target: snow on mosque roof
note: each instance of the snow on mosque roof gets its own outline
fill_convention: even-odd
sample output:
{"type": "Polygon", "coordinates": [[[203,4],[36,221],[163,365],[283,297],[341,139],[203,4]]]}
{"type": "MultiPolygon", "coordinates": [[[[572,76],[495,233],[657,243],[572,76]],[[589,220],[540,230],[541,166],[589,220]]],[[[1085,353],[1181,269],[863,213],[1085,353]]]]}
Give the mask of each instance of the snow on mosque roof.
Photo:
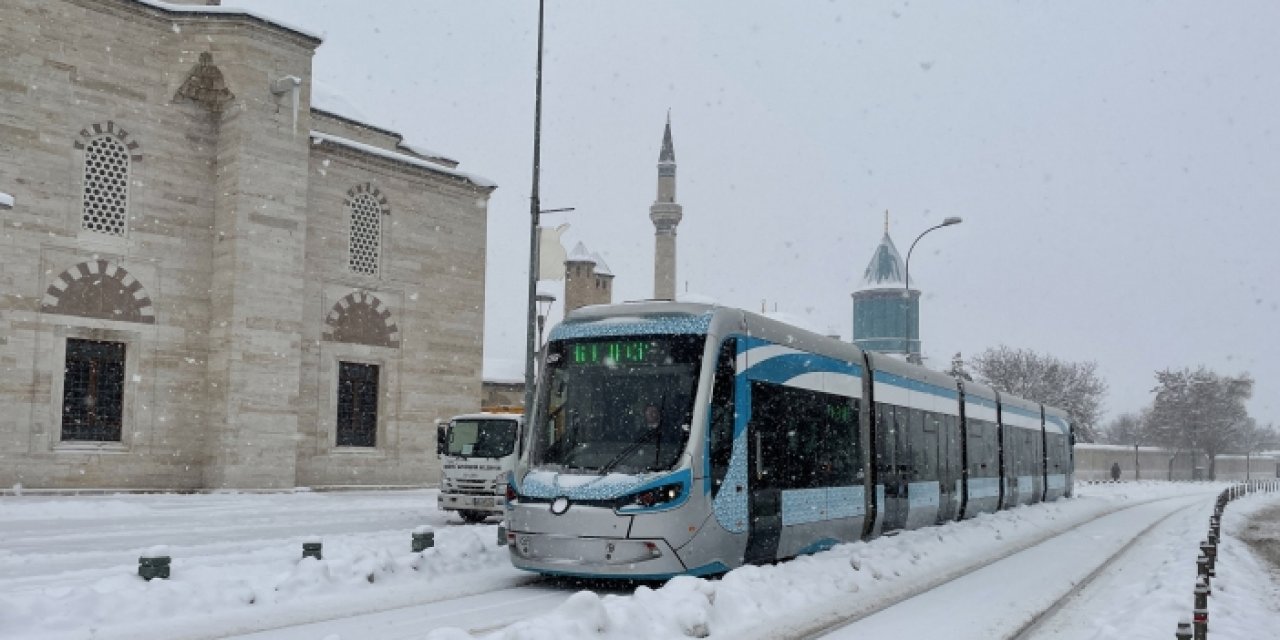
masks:
{"type": "Polygon", "coordinates": [[[134,0],[136,3],[154,8],[168,13],[198,15],[216,15],[245,16],[307,37],[319,42],[323,40],[320,34],[298,26],[262,14],[252,10],[236,7],[213,5],[188,5],[174,4],[160,0],[134,0]]]}
{"type": "Polygon", "coordinates": [[[350,148],[371,155],[377,156],[461,179],[482,188],[497,188],[496,183],[479,175],[467,173],[409,155],[395,152],[359,142],[313,130],[310,134],[314,144],[327,143],[350,148]]]}
{"type": "Polygon", "coordinates": [[[438,161],[453,169],[459,164],[457,160],[417,143],[405,141],[400,133],[383,128],[373,124],[369,117],[362,112],[330,85],[313,77],[311,92],[311,107],[324,113],[382,133],[396,139],[398,147],[414,154],[422,156],[430,161],[438,161]]]}
{"type": "Polygon", "coordinates": [[[861,289],[892,288],[898,288],[903,286],[905,266],[902,258],[887,231],[875,251],[869,264],[864,272],[861,289]]]}
{"type": "Polygon", "coordinates": [[[583,242],[578,242],[574,247],[567,257],[566,262],[585,262],[596,263],[596,258],[594,254],[588,251],[583,242]]]}
{"type": "Polygon", "coordinates": [[[609,268],[607,264],[598,253],[592,252],[591,257],[596,264],[595,274],[598,275],[612,276],[614,275],[609,268]]]}

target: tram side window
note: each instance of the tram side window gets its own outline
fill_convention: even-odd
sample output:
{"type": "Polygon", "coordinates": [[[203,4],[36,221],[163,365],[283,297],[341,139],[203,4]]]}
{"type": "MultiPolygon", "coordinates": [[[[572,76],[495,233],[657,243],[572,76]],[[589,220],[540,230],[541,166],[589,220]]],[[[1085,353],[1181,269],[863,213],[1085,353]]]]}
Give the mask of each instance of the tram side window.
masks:
{"type": "Polygon", "coordinates": [[[981,420],[968,420],[969,440],[968,453],[971,477],[996,477],[999,472],[997,448],[997,432],[995,424],[989,421],[981,420]]]}
{"type": "Polygon", "coordinates": [[[816,454],[817,465],[813,478],[813,486],[847,486],[861,483],[863,476],[861,447],[859,440],[859,400],[830,394],[814,393],[810,396],[814,403],[814,420],[811,424],[816,425],[816,431],[809,434],[809,441],[817,447],[816,454]]]}
{"type": "Polygon", "coordinates": [[[936,431],[931,433],[927,432],[926,425],[930,424],[925,411],[915,408],[906,410],[909,422],[909,433],[908,438],[911,444],[911,454],[909,461],[911,468],[906,470],[911,481],[929,480],[934,479],[935,475],[931,465],[936,457],[936,431]]]}
{"type": "Polygon", "coordinates": [[[893,456],[894,452],[894,418],[892,405],[881,403],[875,403],[876,423],[875,428],[876,436],[874,440],[876,449],[875,454],[875,469],[880,482],[884,482],[885,474],[892,473],[894,468],[893,456]]]}
{"type": "Polygon", "coordinates": [[[1034,462],[1032,458],[1034,454],[1034,447],[1032,442],[1032,438],[1034,434],[1031,430],[1023,428],[1015,428],[1015,438],[1017,445],[1016,457],[1017,463],[1017,472],[1019,476],[1031,475],[1034,466],[1034,462]]]}
{"type": "Polygon", "coordinates": [[[735,408],[735,375],[736,339],[731,338],[724,341],[719,353],[715,375],[710,411],[708,452],[711,469],[713,487],[717,492],[727,474],[732,453],[734,423],[736,415],[735,408]]]}
{"type": "MultiPolygon", "coordinates": [[[[748,436],[754,439],[763,458],[758,464],[766,475],[772,474],[772,486],[784,489],[853,485],[861,478],[861,455],[858,439],[858,405],[855,399],[829,394],[759,382],[752,382],[752,433],[748,436]]],[[[770,482],[770,478],[761,478],[761,482],[770,482]]]]}
{"type": "Polygon", "coordinates": [[[751,481],[756,489],[773,488],[785,488],[789,482],[786,451],[787,434],[791,427],[792,414],[782,393],[782,386],[753,381],[751,385],[751,414],[748,434],[750,454],[749,461],[751,481]]]}
{"type": "Polygon", "coordinates": [[[1064,473],[1065,465],[1066,461],[1065,456],[1065,446],[1066,438],[1063,434],[1051,433],[1047,435],[1048,447],[1049,473],[1054,474],[1059,474],[1064,473]]]}
{"type": "Polygon", "coordinates": [[[1005,473],[1007,477],[1016,477],[1020,475],[1020,440],[1018,436],[1019,432],[1017,428],[1006,422],[1004,425],[1004,436],[1002,444],[1004,457],[1005,473]]]}

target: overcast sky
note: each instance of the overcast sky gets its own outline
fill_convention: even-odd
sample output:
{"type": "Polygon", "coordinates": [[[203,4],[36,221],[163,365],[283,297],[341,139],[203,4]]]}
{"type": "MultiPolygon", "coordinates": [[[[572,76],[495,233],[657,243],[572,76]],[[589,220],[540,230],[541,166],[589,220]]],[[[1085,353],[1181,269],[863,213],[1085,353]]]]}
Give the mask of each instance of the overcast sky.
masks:
{"type": "MultiPolygon", "coordinates": [[[[1149,404],[1156,370],[1204,364],[1224,374],[1251,373],[1258,380],[1250,411],[1262,422],[1280,422],[1280,283],[1280,130],[1280,2],[1252,2],[718,2],[550,0],[547,5],[542,166],[543,207],[577,207],[577,212],[544,217],[545,224],[569,223],[566,248],[581,240],[616,272],[615,302],[652,296],[653,228],[647,214],[656,192],[656,165],[665,115],[670,108],[684,220],[678,230],[678,287],[739,307],[788,311],[826,332],[851,336],[851,299],[891,212],[890,232],[903,254],[916,235],[948,215],[965,221],[922,239],[911,262],[912,279],[923,291],[921,336],[930,365],[943,369],[957,350],[969,356],[999,343],[1097,363],[1111,390],[1104,404],[1110,416],[1149,404]]],[[[461,168],[499,183],[490,204],[485,351],[488,358],[523,358],[537,3],[403,0],[228,0],[323,34],[314,74],[375,122],[461,161],[461,168]]]]}

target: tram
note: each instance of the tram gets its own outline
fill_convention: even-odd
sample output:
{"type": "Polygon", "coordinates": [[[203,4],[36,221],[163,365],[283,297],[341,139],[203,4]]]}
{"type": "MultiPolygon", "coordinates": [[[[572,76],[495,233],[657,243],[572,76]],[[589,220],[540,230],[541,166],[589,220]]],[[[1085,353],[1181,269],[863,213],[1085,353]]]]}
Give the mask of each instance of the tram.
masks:
{"type": "Polygon", "coordinates": [[[573,312],[551,331],[518,463],[507,485],[507,541],[512,562],[518,568],[549,575],[649,580],[722,573],[743,564],[773,562],[899,529],[915,528],[1072,495],[1072,429],[1066,412],[1005,394],[742,310],[692,303],[647,302],[587,307],[573,312]]]}

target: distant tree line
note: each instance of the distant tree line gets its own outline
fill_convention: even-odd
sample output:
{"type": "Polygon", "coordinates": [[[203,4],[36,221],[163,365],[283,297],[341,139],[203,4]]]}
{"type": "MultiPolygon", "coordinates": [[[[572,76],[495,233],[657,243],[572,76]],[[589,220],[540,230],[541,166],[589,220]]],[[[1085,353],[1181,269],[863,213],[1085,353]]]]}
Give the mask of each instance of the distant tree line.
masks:
{"type": "Polygon", "coordinates": [[[1209,461],[1208,477],[1214,477],[1213,457],[1220,454],[1280,449],[1280,433],[1271,425],[1261,426],[1249,415],[1246,406],[1253,393],[1254,381],[1248,372],[1235,376],[1218,374],[1204,366],[1156,371],[1153,403],[1137,413],[1122,414],[1105,425],[1101,425],[1102,402],[1108,386],[1098,374],[1095,361],[1071,362],[1050,355],[1003,346],[988,349],[967,362],[960,353],[955,353],[947,373],[964,380],[977,381],[1003,392],[1062,409],[1070,415],[1078,442],[1100,442],[1114,444],[1163,446],[1170,449],[1207,455],[1209,461]]]}
{"type": "Polygon", "coordinates": [[[1226,453],[1245,453],[1262,450],[1280,448],[1280,435],[1271,424],[1264,426],[1248,415],[1246,403],[1252,396],[1254,381],[1248,373],[1233,376],[1219,374],[1202,365],[1196,368],[1166,369],[1155,373],[1156,383],[1152,404],[1137,413],[1122,414],[1110,422],[1102,432],[1102,441],[1111,444],[1152,445],[1207,455],[1209,461],[1208,478],[1214,478],[1214,456],[1226,453]]]}

